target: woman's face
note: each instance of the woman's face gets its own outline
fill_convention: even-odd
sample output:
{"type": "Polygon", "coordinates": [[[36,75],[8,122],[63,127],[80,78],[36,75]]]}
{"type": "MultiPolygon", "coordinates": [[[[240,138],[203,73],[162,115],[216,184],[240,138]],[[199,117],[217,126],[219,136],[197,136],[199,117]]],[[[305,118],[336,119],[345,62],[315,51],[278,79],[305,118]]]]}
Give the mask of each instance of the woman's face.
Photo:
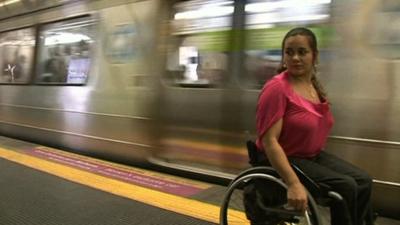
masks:
{"type": "Polygon", "coordinates": [[[314,54],[309,44],[308,37],[303,35],[296,35],[287,38],[284,44],[284,51],[283,49],[284,54],[283,59],[288,71],[290,75],[297,76],[307,76],[311,75],[316,57],[316,54],[314,54]]]}

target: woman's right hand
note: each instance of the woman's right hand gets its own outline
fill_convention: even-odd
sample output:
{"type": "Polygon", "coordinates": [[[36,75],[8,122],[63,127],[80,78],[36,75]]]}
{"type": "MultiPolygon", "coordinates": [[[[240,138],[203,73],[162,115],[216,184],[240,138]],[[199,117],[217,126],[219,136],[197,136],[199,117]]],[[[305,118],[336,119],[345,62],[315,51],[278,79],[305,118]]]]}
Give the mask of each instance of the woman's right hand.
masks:
{"type": "Polygon", "coordinates": [[[307,193],[304,187],[301,183],[296,174],[292,168],[284,151],[278,140],[279,139],[283,124],[283,119],[281,118],[276,122],[272,125],[263,138],[263,142],[266,154],[268,159],[272,165],[277,171],[284,181],[288,186],[287,195],[288,202],[288,206],[300,211],[304,212],[307,208],[307,193]]]}
{"type": "Polygon", "coordinates": [[[287,195],[288,203],[289,206],[295,208],[293,209],[298,210],[304,212],[307,208],[307,200],[308,202],[307,193],[305,187],[299,182],[298,182],[288,185],[287,195]]]}

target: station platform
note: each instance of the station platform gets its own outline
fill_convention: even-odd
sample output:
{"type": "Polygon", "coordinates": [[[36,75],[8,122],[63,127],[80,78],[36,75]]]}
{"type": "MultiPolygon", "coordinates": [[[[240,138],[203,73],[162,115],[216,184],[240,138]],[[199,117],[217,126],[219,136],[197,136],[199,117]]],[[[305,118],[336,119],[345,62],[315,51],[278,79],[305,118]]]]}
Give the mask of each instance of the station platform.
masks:
{"type": "MultiPolygon", "coordinates": [[[[129,166],[105,161],[27,142],[0,136],[0,225],[11,225],[166,225],[214,225],[219,223],[219,207],[226,190],[226,187],[129,166]]],[[[400,225],[400,221],[382,217],[378,217],[376,225],[400,225]]],[[[244,212],[238,212],[239,219],[245,220],[244,212]]]]}
{"type": "Polygon", "coordinates": [[[219,216],[219,202],[223,195],[225,187],[187,179],[96,159],[30,143],[0,136],[0,224],[9,225],[128,225],[161,225],[165,224],[178,225],[207,225],[218,224],[219,216]]]}

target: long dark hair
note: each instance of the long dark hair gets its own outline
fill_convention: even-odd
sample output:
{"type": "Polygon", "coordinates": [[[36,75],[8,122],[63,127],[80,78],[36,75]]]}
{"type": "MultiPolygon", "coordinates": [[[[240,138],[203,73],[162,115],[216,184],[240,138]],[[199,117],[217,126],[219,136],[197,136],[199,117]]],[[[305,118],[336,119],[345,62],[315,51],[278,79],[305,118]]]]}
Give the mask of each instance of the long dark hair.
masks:
{"type": "MultiPolygon", "coordinates": [[[[317,39],[315,35],[310,29],[303,27],[298,27],[291,29],[285,36],[282,42],[282,46],[281,51],[282,56],[280,64],[277,70],[278,74],[286,70],[287,69],[283,61],[285,42],[287,38],[298,35],[306,36],[314,56],[315,62],[317,61],[317,56],[318,50],[317,43],[317,39]]],[[[315,63],[313,66],[313,70],[314,70],[312,74],[311,81],[319,96],[323,98],[324,98],[328,97],[324,89],[316,75],[316,72],[317,74],[315,63]]]]}

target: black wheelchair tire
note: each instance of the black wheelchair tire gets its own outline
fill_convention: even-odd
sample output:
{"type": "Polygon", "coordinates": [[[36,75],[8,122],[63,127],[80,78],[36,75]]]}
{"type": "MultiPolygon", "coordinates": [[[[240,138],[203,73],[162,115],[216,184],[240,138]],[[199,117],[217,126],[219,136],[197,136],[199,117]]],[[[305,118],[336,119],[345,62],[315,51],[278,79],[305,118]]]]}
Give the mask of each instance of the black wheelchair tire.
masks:
{"type": "MultiPolygon", "coordinates": [[[[264,179],[275,182],[282,186],[283,188],[287,189],[287,186],[281,180],[274,176],[269,174],[276,173],[274,169],[270,167],[254,167],[244,171],[238,175],[235,179],[233,179],[229,185],[222,202],[220,210],[220,225],[229,225],[228,218],[228,212],[227,214],[229,204],[232,194],[237,187],[238,189],[240,185],[246,182],[248,182],[252,179],[258,178],[264,179]]],[[[318,212],[318,207],[315,201],[309,192],[306,193],[308,194],[309,208],[305,215],[307,219],[308,225],[322,225],[321,218],[318,212]]]]}

